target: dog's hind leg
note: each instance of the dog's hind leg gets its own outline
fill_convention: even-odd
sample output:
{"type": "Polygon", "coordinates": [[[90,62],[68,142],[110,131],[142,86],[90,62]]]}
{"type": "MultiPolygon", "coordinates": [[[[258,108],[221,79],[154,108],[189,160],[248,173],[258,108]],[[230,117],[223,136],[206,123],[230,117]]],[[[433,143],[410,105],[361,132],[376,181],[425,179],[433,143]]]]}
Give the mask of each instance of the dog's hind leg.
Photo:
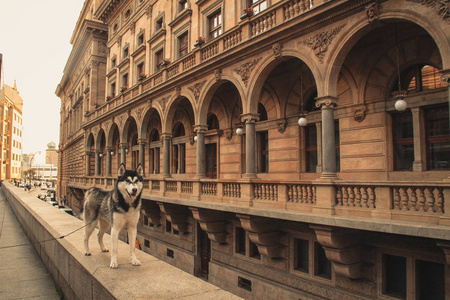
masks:
{"type": "Polygon", "coordinates": [[[104,233],[105,233],[109,230],[110,226],[109,222],[106,220],[102,218],[101,217],[99,221],[100,227],[99,225],[98,242],[99,244],[102,252],[108,252],[109,250],[104,246],[103,239],[104,233]]]}
{"type": "Polygon", "coordinates": [[[89,250],[89,238],[96,226],[97,222],[97,220],[95,220],[90,223],[87,224],[85,228],[84,243],[84,251],[86,256],[90,256],[91,254],[89,250]]]}

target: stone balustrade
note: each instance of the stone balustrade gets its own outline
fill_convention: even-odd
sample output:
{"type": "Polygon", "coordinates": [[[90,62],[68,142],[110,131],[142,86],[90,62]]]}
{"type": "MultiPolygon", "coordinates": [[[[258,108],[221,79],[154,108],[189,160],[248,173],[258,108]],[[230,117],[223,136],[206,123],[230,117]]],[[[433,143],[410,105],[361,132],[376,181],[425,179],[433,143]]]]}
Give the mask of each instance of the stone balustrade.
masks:
{"type": "MultiPolygon", "coordinates": [[[[350,182],[340,181],[335,183],[319,182],[301,182],[291,183],[287,182],[239,181],[213,180],[198,180],[152,179],[144,178],[144,194],[151,198],[153,194],[162,199],[167,196],[188,200],[194,200],[209,202],[226,202],[232,205],[268,208],[287,211],[301,211],[313,213],[323,213],[346,216],[353,215],[376,219],[387,219],[402,220],[446,225],[450,225],[450,211],[448,207],[450,202],[450,183],[442,182],[431,184],[418,183],[372,182],[350,182]]],[[[116,182],[114,177],[69,177],[69,186],[85,189],[95,186],[105,189],[111,189],[116,182]]]]}

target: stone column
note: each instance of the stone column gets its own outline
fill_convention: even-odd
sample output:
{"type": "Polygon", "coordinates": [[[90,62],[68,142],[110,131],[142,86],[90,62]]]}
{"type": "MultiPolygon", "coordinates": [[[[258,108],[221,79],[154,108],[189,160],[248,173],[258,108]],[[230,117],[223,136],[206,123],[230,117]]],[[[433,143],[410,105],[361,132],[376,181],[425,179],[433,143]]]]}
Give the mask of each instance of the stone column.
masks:
{"type": "Polygon", "coordinates": [[[99,176],[100,174],[100,151],[101,150],[97,149],[95,151],[95,176],[99,176]]]}
{"type": "Polygon", "coordinates": [[[144,139],[140,139],[138,140],[139,146],[139,165],[140,163],[144,171],[144,175],[145,173],[145,152],[146,140],[144,139]]]}
{"type": "Polygon", "coordinates": [[[246,158],[246,167],[244,177],[251,178],[256,178],[256,139],[255,124],[259,119],[259,115],[253,114],[247,114],[241,116],[241,121],[245,123],[245,138],[246,154],[245,152],[246,158]]]}
{"type": "Polygon", "coordinates": [[[316,98],[316,106],[321,108],[322,126],[322,170],[321,179],[336,179],[336,161],[335,138],[334,113],[334,108],[337,104],[337,97],[327,96],[325,97],[316,98]]]}
{"type": "Polygon", "coordinates": [[[425,151],[424,147],[425,143],[421,142],[425,140],[425,132],[424,123],[420,121],[423,120],[423,114],[419,107],[411,108],[413,127],[414,153],[413,171],[425,171],[425,151]]]}
{"type": "Polygon", "coordinates": [[[206,154],[205,139],[204,141],[205,135],[205,131],[207,130],[207,126],[200,125],[196,125],[195,127],[194,125],[194,131],[196,132],[197,136],[197,178],[205,178],[206,176],[206,154]]]}
{"type": "Polygon", "coordinates": [[[170,154],[171,138],[171,134],[164,133],[162,137],[163,139],[163,177],[170,177],[170,154]]]}
{"type": "Polygon", "coordinates": [[[89,174],[90,170],[90,151],[85,151],[85,175],[87,176],[91,175],[89,174]]]}
{"type": "Polygon", "coordinates": [[[122,143],[121,145],[120,143],[121,155],[121,163],[123,163],[126,167],[126,157],[127,153],[126,150],[128,149],[128,145],[126,143],[122,143]]]}
{"type": "Polygon", "coordinates": [[[109,147],[107,147],[106,150],[106,175],[107,177],[111,176],[111,151],[113,151],[113,148],[109,147]]]}

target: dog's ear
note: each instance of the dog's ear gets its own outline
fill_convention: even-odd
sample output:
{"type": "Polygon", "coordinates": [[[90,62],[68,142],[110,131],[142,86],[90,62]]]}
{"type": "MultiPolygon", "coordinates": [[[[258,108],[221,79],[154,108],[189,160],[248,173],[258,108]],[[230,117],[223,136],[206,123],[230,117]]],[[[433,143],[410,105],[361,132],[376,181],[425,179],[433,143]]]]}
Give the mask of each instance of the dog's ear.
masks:
{"type": "Polygon", "coordinates": [[[136,170],[136,172],[137,172],[139,176],[143,177],[144,176],[144,172],[143,168],[141,164],[139,164],[136,170]]]}
{"type": "Polygon", "coordinates": [[[124,164],[122,162],[120,166],[119,165],[118,173],[118,177],[120,177],[125,173],[126,169],[124,164]]]}

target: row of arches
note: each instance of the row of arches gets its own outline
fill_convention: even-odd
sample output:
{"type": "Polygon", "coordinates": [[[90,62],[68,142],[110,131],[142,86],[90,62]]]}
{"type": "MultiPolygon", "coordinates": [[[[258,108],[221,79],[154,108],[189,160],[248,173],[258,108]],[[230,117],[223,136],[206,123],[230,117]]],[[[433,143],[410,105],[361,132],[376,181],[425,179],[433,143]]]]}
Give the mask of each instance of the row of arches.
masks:
{"type": "MultiPolygon", "coordinates": [[[[243,81],[232,68],[220,70],[219,76],[210,75],[198,85],[183,87],[176,94],[169,97],[152,100],[152,104],[139,108],[123,117],[114,119],[109,126],[102,124],[101,128],[86,135],[87,175],[111,175],[111,168],[123,162],[133,169],[139,162],[145,166],[146,174],[188,174],[200,176],[217,176],[217,156],[226,159],[225,155],[218,153],[217,146],[207,146],[221,140],[225,143],[242,145],[233,153],[240,158],[239,166],[232,166],[227,174],[244,173],[251,177],[258,173],[268,173],[270,161],[276,161],[268,155],[276,131],[283,133],[287,127],[305,141],[309,138],[295,126],[299,114],[306,111],[311,124],[320,124],[315,133],[317,139],[321,139],[321,148],[313,164],[320,165],[319,171],[334,176],[339,165],[339,122],[334,119],[349,117],[347,112],[357,105],[364,105],[364,114],[382,111],[393,111],[392,92],[398,89],[408,90],[414,108],[443,103],[446,98],[427,97],[414,98],[414,94],[418,95],[427,91],[446,91],[448,85],[439,80],[447,55],[440,56],[449,46],[440,42],[440,34],[433,29],[431,33],[409,20],[387,19],[379,23],[348,29],[338,43],[344,46],[331,48],[324,63],[318,63],[314,57],[307,56],[305,49],[285,49],[280,57],[274,57],[268,50],[252,61],[252,76],[243,81]],[[238,137],[234,132],[239,127],[245,128],[245,138],[238,137]]],[[[301,157],[297,155],[296,160],[308,165],[301,157]]],[[[299,168],[306,171],[306,167],[299,168]]]]}

